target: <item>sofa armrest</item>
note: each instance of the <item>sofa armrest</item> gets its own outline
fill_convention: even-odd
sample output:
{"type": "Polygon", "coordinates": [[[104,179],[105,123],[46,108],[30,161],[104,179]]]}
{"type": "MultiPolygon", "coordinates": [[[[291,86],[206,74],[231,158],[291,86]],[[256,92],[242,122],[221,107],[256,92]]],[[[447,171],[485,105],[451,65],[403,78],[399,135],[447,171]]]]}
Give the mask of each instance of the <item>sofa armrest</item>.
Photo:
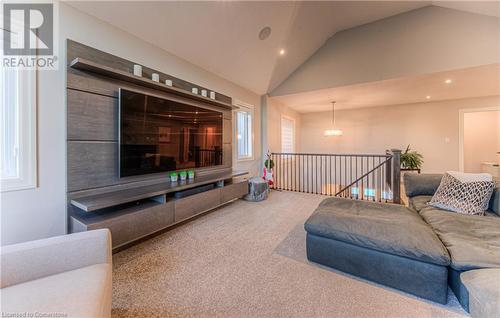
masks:
{"type": "Polygon", "coordinates": [[[0,253],[1,271],[0,288],[2,288],[48,276],[96,264],[105,263],[111,264],[111,235],[108,229],[97,230],[77,233],[6,246],[2,247],[0,253]]]}
{"type": "Polygon", "coordinates": [[[412,197],[420,195],[434,195],[434,194],[439,186],[443,175],[441,174],[419,174],[406,173],[404,176],[404,183],[406,196],[411,198],[412,197]]]}

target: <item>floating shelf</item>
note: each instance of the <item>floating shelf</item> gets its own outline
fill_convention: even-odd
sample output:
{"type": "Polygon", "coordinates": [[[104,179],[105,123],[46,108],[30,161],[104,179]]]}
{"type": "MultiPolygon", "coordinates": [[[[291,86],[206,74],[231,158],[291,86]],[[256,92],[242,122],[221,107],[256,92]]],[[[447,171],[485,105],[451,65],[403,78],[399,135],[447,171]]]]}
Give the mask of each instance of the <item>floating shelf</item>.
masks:
{"type": "Polygon", "coordinates": [[[162,195],[169,193],[180,191],[194,187],[229,179],[248,174],[248,172],[234,172],[230,173],[222,173],[205,176],[196,177],[192,180],[180,181],[173,183],[167,181],[160,183],[136,188],[126,189],[110,192],[71,199],[72,205],[86,212],[90,212],[123,204],[144,199],[162,195]]]}
{"type": "Polygon", "coordinates": [[[166,92],[215,106],[227,109],[236,109],[239,107],[224,102],[208,98],[179,88],[168,86],[158,82],[153,81],[147,78],[136,76],[133,74],[125,71],[110,67],[81,58],[76,58],[70,63],[70,67],[80,70],[91,72],[134,84],[166,92]]]}

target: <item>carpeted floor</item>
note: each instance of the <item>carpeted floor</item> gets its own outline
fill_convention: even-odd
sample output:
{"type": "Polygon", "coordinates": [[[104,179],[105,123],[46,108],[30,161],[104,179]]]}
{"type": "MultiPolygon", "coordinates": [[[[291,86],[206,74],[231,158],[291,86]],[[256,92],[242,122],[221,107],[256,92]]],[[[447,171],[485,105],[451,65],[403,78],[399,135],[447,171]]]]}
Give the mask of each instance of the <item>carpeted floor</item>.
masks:
{"type": "Polygon", "coordinates": [[[273,192],[267,201],[255,203],[240,200],[149,240],[114,255],[113,300],[113,317],[420,317],[462,317],[467,316],[454,297],[450,296],[447,306],[442,306],[308,262],[305,255],[305,234],[302,225],[318,204],[324,197],[320,196],[287,192],[273,192]]]}

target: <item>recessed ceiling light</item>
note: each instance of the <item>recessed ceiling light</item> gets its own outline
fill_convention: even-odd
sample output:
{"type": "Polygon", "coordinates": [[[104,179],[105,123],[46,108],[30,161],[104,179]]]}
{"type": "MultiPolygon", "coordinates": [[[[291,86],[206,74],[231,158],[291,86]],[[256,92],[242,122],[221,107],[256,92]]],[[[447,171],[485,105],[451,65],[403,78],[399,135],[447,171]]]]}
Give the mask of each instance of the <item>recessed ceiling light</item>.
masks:
{"type": "Polygon", "coordinates": [[[444,81],[447,85],[448,84],[452,83],[452,80],[451,79],[447,79],[444,81]]]}
{"type": "Polygon", "coordinates": [[[265,27],[260,31],[258,36],[260,40],[264,40],[268,38],[270,36],[271,32],[272,31],[270,27],[265,27]]]}
{"type": "Polygon", "coordinates": [[[424,98],[426,98],[428,100],[432,97],[428,95],[424,98]]]}
{"type": "Polygon", "coordinates": [[[279,53],[282,57],[285,53],[285,50],[283,49],[282,48],[279,52],[279,53]]]}

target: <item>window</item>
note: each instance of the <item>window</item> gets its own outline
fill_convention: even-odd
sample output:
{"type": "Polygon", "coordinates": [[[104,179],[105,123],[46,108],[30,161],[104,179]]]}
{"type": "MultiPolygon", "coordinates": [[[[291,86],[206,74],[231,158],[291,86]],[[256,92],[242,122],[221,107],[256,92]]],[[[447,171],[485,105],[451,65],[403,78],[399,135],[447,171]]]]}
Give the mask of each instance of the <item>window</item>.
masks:
{"type": "Polygon", "coordinates": [[[292,118],[284,117],[284,115],[281,119],[281,151],[284,153],[293,153],[295,150],[295,122],[292,118]]]}
{"type": "Polygon", "coordinates": [[[253,159],[253,108],[249,105],[245,105],[241,103],[236,103],[240,108],[236,113],[236,126],[237,160],[253,159]]]}
{"type": "Polygon", "coordinates": [[[0,169],[1,191],[7,191],[31,188],[35,187],[36,181],[36,71],[32,70],[8,69],[2,68],[0,71],[0,169]]]}

